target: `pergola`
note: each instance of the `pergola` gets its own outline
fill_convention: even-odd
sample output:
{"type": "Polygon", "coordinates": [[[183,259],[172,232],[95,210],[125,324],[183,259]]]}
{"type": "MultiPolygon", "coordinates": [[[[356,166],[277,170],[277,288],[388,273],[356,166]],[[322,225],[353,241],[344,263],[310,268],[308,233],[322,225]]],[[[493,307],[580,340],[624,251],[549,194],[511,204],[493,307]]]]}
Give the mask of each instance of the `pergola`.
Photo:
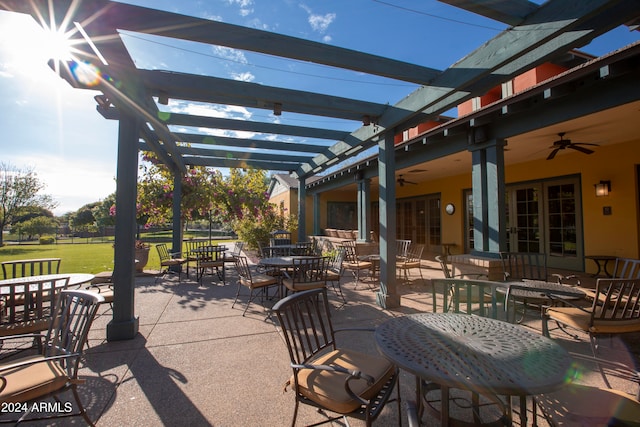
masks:
{"type": "MultiPolygon", "coordinates": [[[[306,179],[372,147],[378,147],[377,175],[379,184],[381,273],[378,301],[383,308],[397,306],[401,302],[395,288],[395,243],[395,206],[396,132],[429,120],[525,71],[565,53],[620,25],[634,23],[640,14],[640,3],[636,0],[585,0],[578,2],[551,0],[541,5],[525,0],[440,0],[445,3],[488,17],[508,25],[507,29],[444,71],[302,39],[210,20],[104,0],[2,0],[0,9],[29,14],[41,25],[69,29],[76,25],[78,60],[61,66],[57,71],[74,87],[101,91],[96,98],[98,111],[106,118],[119,121],[117,181],[116,255],[113,279],[116,284],[113,318],[107,330],[108,340],[131,339],[139,330],[134,308],[134,267],[135,211],[138,150],[152,150],[174,173],[174,218],[180,217],[180,194],[181,176],[190,165],[287,171],[299,179],[299,232],[304,239],[305,219],[306,179]],[[311,62],[417,84],[419,88],[394,105],[384,104],[195,74],[137,68],[122,40],[120,31],[148,34],[311,62]],[[247,120],[234,120],[165,112],[160,107],[170,99],[265,109],[275,114],[294,113],[354,121],[354,131],[325,128],[315,128],[247,120]],[[246,139],[224,137],[208,138],[198,133],[179,133],[171,130],[176,126],[240,130],[313,140],[318,143],[293,143],[282,140],[246,139]]],[[[478,137],[473,142],[481,143],[477,149],[482,165],[479,175],[485,203],[496,208],[499,197],[486,190],[496,183],[491,168],[501,161],[498,147],[478,137]]],[[[173,248],[179,250],[182,240],[179,221],[174,221],[173,248]]],[[[484,219],[490,226],[500,215],[489,210],[484,219]]],[[[359,193],[366,197],[368,181],[359,182],[359,193]]]]}

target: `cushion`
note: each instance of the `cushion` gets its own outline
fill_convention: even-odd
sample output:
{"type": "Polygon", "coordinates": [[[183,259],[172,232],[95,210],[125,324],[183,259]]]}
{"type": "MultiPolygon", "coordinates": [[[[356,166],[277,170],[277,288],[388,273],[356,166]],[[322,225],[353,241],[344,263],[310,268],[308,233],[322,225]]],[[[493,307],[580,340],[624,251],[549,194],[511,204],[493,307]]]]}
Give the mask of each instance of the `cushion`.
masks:
{"type": "Polygon", "coordinates": [[[326,286],[326,281],[304,282],[303,283],[297,282],[294,283],[292,279],[287,278],[282,281],[285,286],[290,290],[295,292],[313,289],[322,288],[326,286]]]}
{"type": "MultiPolygon", "coordinates": [[[[354,380],[350,382],[351,389],[358,395],[365,399],[374,398],[395,372],[395,366],[381,356],[371,355],[348,349],[337,349],[308,362],[310,364],[321,365],[340,366],[351,371],[360,371],[375,378],[371,386],[363,379],[354,380]]],[[[360,407],[360,403],[349,396],[343,386],[348,374],[319,370],[302,369],[298,373],[298,393],[334,412],[345,414],[352,412],[360,407]]]]}
{"type": "MultiPolygon", "coordinates": [[[[57,363],[52,361],[48,361],[20,367],[5,371],[3,375],[7,385],[0,392],[0,401],[5,402],[25,402],[39,397],[60,389],[67,383],[68,379],[64,369],[57,363]]],[[[18,360],[33,360],[40,359],[44,360],[43,356],[36,356],[18,360]]]]}
{"type": "Polygon", "coordinates": [[[32,320],[0,325],[0,336],[4,337],[4,336],[33,333],[48,330],[51,320],[50,318],[40,319],[32,320]]]}

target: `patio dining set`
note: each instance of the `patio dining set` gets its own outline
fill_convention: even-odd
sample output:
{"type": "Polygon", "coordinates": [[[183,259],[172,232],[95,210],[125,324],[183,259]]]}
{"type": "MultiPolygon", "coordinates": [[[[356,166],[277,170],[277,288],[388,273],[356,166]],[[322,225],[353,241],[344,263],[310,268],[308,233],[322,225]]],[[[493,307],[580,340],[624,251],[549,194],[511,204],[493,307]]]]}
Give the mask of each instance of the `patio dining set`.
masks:
{"type": "MultiPolygon", "coordinates": [[[[503,252],[504,280],[494,282],[480,276],[466,277],[441,257],[442,274],[420,281],[432,303],[419,312],[392,315],[364,330],[350,331],[332,326],[334,320],[346,302],[340,283],[350,282],[349,294],[370,294],[369,289],[356,289],[359,282],[372,283],[375,269],[360,277],[345,273],[348,259],[374,263],[375,245],[367,249],[346,242],[317,255],[314,241],[304,244],[281,243],[282,249],[268,249],[255,263],[245,255],[242,241],[221,249],[207,243],[190,246],[183,259],[194,256],[195,280],[204,287],[208,271],[213,281],[224,284],[237,281],[238,288],[230,308],[242,301],[242,317],[258,298],[274,300],[270,308],[264,307],[267,319],[275,324],[288,352],[292,375],[286,386],[294,391],[293,426],[303,404],[324,410],[316,415],[319,423],[353,416],[370,426],[393,402],[400,426],[407,418],[410,425],[543,425],[557,425],[636,425],[640,415],[638,397],[616,390],[620,376],[640,386],[640,378],[635,367],[602,357],[606,336],[640,332],[640,260],[618,259],[612,272],[626,277],[597,278],[595,288],[580,285],[578,278],[560,275],[537,276],[536,256],[503,252]],[[579,334],[588,336],[591,354],[569,352],[557,337],[572,339],[579,334]],[[377,352],[371,353],[340,340],[344,333],[368,334],[377,352]],[[581,383],[581,369],[588,365],[600,372],[606,388],[581,383]],[[400,392],[400,377],[414,378],[413,393],[400,392]],[[330,296],[329,278],[333,268],[336,298],[330,296]],[[539,316],[539,330],[531,326],[527,320],[539,316]],[[348,258],[349,250],[357,251],[356,257],[348,258]]],[[[21,311],[35,310],[39,294],[50,314],[43,330],[32,335],[39,357],[19,357],[0,361],[1,401],[15,405],[49,398],[51,392],[56,393],[68,390],[76,394],[77,411],[67,415],[82,416],[87,425],[93,423],[82,405],[82,395],[76,393],[78,367],[81,362],[87,334],[99,306],[106,303],[99,290],[87,291],[86,286],[92,275],[58,274],[59,261],[43,261],[43,270],[26,271],[25,275],[1,280],[3,321],[21,295],[21,311]],[[60,367],[45,375],[37,366],[52,363],[60,367]],[[37,386],[38,381],[61,384],[56,390],[37,386]],[[46,283],[33,277],[51,275],[46,283]],[[77,319],[77,323],[59,322],[64,318],[77,319]]],[[[398,265],[405,260],[400,249],[406,245],[407,260],[416,244],[398,242],[398,265]]],[[[9,336],[3,336],[2,356],[9,351],[9,336]]],[[[17,262],[5,265],[9,276],[17,262]]],[[[407,281],[403,272],[397,280],[407,281]]],[[[30,419],[36,414],[19,414],[30,419]]]]}

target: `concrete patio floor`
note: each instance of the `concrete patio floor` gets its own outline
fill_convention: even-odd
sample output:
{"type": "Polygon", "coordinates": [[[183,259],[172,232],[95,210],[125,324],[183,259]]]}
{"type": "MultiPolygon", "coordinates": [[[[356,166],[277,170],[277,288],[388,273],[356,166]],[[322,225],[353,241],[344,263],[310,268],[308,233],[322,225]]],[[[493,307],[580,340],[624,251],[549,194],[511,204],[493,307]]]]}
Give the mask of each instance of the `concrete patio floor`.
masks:
{"type": "MultiPolygon", "coordinates": [[[[140,320],[139,335],[131,341],[106,342],[106,326],[112,314],[107,305],[103,307],[91,330],[89,346],[80,374],[86,381],[80,388],[83,401],[88,409],[90,418],[99,426],[290,426],[294,406],[293,393],[283,391],[284,383],[291,375],[286,348],[274,323],[260,303],[253,303],[244,318],[242,314],[246,300],[246,292],[235,308],[231,307],[237,288],[234,269],[228,268],[226,286],[206,275],[201,286],[193,277],[178,282],[175,276],[157,276],[139,277],[136,281],[136,312],[140,320]]],[[[335,327],[373,327],[392,317],[431,310],[430,278],[443,277],[436,261],[424,261],[423,281],[413,269],[410,284],[401,285],[402,307],[393,311],[380,309],[375,302],[375,293],[365,281],[354,288],[354,281],[347,273],[342,281],[342,287],[348,302],[344,307],[330,288],[335,327]]],[[[372,334],[350,334],[338,337],[341,343],[375,353],[372,334]]],[[[589,344],[586,335],[575,340],[562,333],[554,336],[559,343],[573,351],[589,354],[589,344]]],[[[324,417],[312,408],[301,405],[297,426],[321,421],[324,417]]],[[[393,402],[387,406],[375,425],[384,426],[398,425],[396,407],[393,402]]],[[[411,375],[401,373],[401,395],[405,401],[413,398],[415,381],[411,375]]],[[[627,358],[628,349],[621,341],[615,344],[616,358],[627,358]]],[[[591,373],[583,381],[599,386],[603,384],[599,374],[591,373]]],[[[83,425],[83,420],[79,417],[58,422],[54,425],[83,425]]],[[[527,321],[528,327],[539,328],[539,320],[533,315],[527,321]]],[[[439,425],[438,420],[426,415],[426,425],[439,425]]],[[[408,425],[404,406],[402,412],[403,424],[408,425]]],[[[349,421],[352,426],[364,425],[361,421],[349,421]]],[[[584,275],[583,282],[593,279],[584,275]]],[[[271,306],[274,301],[267,301],[265,306],[271,306]]]]}

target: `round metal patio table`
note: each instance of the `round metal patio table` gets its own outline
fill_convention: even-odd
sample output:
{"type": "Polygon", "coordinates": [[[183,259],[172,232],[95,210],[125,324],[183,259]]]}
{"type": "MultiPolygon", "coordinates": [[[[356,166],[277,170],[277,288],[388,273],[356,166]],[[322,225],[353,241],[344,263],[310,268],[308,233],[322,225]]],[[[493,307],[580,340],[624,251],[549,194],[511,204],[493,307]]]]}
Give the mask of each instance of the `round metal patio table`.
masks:
{"type": "Polygon", "coordinates": [[[50,280],[56,282],[56,286],[61,286],[57,283],[64,284],[63,279],[69,277],[69,281],[67,287],[73,287],[82,285],[82,284],[91,282],[95,276],[95,275],[87,273],[68,273],[66,274],[62,273],[60,274],[52,274],[31,276],[19,277],[8,279],[0,280],[0,292],[2,292],[3,288],[9,285],[17,285],[33,281],[50,280]]]}
{"type": "Polygon", "coordinates": [[[375,333],[376,344],[380,352],[398,366],[416,376],[416,398],[422,414],[423,406],[423,380],[437,386],[442,392],[440,415],[443,427],[451,421],[465,426],[465,422],[449,419],[449,388],[465,390],[496,400],[500,396],[520,396],[520,416],[522,425],[526,425],[526,396],[553,391],[562,386],[570,365],[570,356],[561,346],[549,339],[517,325],[479,316],[450,313],[422,313],[390,319],[379,326],[375,333]]]}

